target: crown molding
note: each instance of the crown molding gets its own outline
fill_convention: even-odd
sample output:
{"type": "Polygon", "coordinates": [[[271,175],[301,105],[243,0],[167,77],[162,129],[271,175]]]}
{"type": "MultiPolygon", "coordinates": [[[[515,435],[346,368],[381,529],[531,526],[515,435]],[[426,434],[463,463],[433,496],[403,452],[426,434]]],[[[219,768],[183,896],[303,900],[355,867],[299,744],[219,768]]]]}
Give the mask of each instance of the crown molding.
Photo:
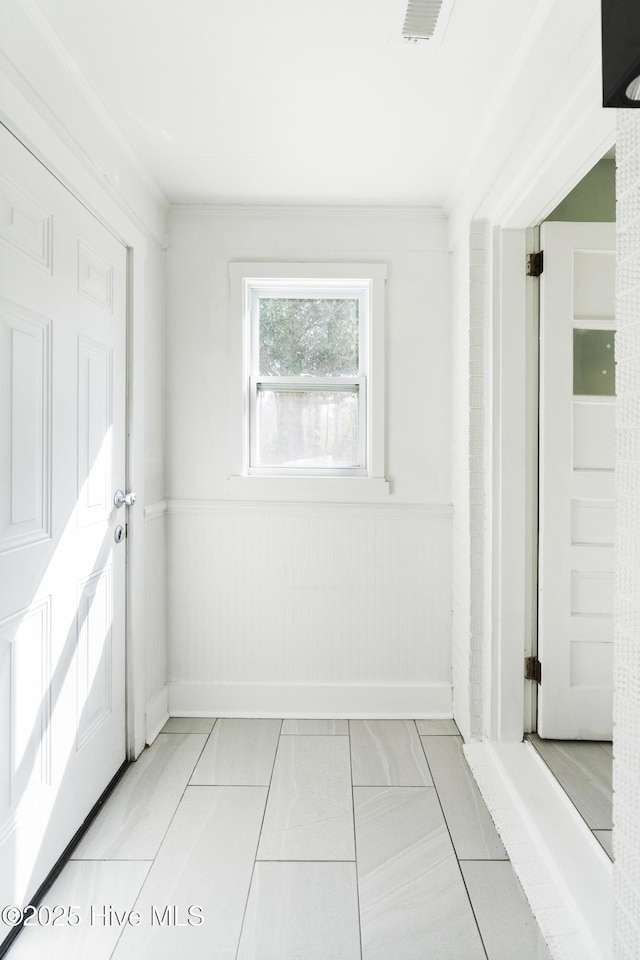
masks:
{"type": "Polygon", "coordinates": [[[16,0],[42,38],[58,64],[71,78],[75,87],[88,104],[99,122],[157,203],[167,205],[167,198],[149,172],[89,82],[81,69],[50,22],[34,0],[16,0]]]}
{"type": "Polygon", "coordinates": [[[179,213],[197,216],[214,216],[222,218],[279,219],[326,218],[342,218],[346,216],[365,219],[370,218],[426,221],[439,220],[446,221],[447,215],[442,207],[430,206],[358,205],[284,204],[199,203],[170,203],[169,213],[179,213]]]}
{"type": "Polygon", "coordinates": [[[451,197],[458,197],[466,187],[469,180],[473,178],[478,165],[478,159],[487,148],[495,127],[499,122],[513,86],[530,56],[535,42],[543,28],[556,0],[542,0],[532,12],[532,16],[527,30],[508,66],[473,142],[468,150],[451,190],[451,197]]]}
{"type": "Polygon", "coordinates": [[[543,0],[528,32],[512,61],[470,154],[475,159],[471,173],[462,172],[453,199],[448,203],[450,247],[465,242],[470,220],[484,218],[508,228],[522,228],[541,221],[614,142],[615,111],[602,110],[601,103],[599,55],[600,20],[597,0],[585,0],[576,20],[576,10],[556,0],[543,0]],[[540,71],[539,64],[546,55],[547,61],[544,71],[540,71]]]}

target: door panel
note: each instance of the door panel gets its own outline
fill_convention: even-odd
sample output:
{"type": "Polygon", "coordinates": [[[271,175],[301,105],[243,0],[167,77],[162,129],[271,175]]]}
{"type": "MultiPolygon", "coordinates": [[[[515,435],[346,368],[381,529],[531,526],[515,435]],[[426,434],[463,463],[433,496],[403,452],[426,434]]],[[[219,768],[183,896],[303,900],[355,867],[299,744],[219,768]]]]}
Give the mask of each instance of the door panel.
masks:
{"type": "MultiPolygon", "coordinates": [[[[0,446],[0,897],[3,904],[24,903],[40,884],[125,758],[125,543],[115,544],[114,527],[125,518],[113,506],[113,493],[125,480],[125,397],[126,249],[16,140],[0,126],[0,446]]],[[[0,940],[9,932],[0,925],[0,940]]]]}
{"type": "Polygon", "coordinates": [[[538,732],[543,737],[565,739],[612,739],[613,616],[615,501],[614,477],[615,457],[615,223],[548,223],[541,226],[541,242],[545,256],[540,289],[540,490],[538,654],[543,666],[538,701],[538,732]]]}

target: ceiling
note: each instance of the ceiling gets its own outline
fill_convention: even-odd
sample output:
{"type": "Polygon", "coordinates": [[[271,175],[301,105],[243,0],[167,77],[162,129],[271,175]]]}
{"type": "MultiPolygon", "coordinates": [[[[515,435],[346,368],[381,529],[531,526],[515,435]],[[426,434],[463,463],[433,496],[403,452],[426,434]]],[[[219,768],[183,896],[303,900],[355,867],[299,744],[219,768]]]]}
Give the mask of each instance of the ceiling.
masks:
{"type": "Polygon", "coordinates": [[[36,0],[85,79],[167,198],[173,202],[447,204],[457,188],[471,148],[527,29],[531,0],[456,0],[442,43],[406,43],[401,37],[406,0],[188,0],[112,0],[101,4],[84,0],[36,0]]]}

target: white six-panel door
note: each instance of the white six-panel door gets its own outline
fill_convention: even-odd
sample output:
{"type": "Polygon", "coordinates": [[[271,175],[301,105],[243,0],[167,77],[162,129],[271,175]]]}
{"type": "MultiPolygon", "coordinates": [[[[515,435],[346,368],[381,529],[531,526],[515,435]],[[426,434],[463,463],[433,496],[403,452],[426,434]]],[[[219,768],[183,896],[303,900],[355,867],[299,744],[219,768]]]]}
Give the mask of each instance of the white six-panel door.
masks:
{"type": "MultiPolygon", "coordinates": [[[[125,388],[126,250],[4,127],[0,127],[0,860],[0,902],[23,904],[39,885],[125,758],[125,675],[124,638],[125,542],[115,544],[114,531],[126,518],[113,505],[114,490],[125,483],[125,388]]],[[[8,931],[0,925],[0,941],[8,931]]]]}
{"type": "Polygon", "coordinates": [[[614,354],[615,276],[615,223],[572,223],[550,222],[541,226],[541,245],[545,255],[540,290],[540,510],[538,652],[543,667],[538,703],[538,732],[543,738],[612,739],[614,541],[615,377],[614,354]]]}

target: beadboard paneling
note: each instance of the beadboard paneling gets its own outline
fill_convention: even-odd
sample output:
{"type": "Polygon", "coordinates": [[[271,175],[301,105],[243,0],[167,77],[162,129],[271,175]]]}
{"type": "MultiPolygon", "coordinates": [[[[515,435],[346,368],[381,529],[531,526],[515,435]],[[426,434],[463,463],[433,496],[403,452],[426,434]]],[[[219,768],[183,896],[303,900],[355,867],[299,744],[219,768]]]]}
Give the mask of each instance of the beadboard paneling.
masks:
{"type": "Polygon", "coordinates": [[[307,712],[331,714],[348,703],[350,686],[362,712],[395,715],[401,710],[403,687],[415,709],[424,690],[421,714],[450,712],[450,510],[449,506],[277,504],[168,501],[169,658],[172,712],[207,712],[216,709],[216,698],[225,714],[251,712],[254,692],[256,713],[266,712],[276,689],[288,691],[289,712],[307,712]]]}
{"type": "Polygon", "coordinates": [[[166,581],[166,501],[161,501],[145,508],[146,613],[146,741],[151,744],[167,719],[167,686],[166,581]]]}

